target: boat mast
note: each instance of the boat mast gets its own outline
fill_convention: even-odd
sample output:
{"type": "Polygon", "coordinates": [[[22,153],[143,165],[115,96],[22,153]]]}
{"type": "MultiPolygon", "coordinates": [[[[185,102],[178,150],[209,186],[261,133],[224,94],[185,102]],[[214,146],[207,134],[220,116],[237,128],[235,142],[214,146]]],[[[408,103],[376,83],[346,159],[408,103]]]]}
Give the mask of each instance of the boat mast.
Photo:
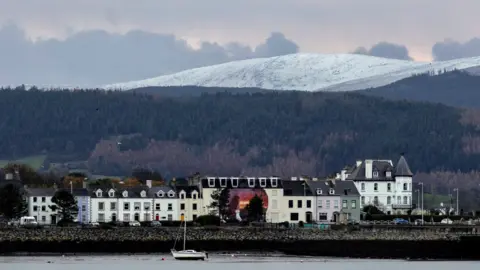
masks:
{"type": "Polygon", "coordinates": [[[186,250],[186,218],[184,218],[184,237],[183,246],[183,250],[186,250]]]}

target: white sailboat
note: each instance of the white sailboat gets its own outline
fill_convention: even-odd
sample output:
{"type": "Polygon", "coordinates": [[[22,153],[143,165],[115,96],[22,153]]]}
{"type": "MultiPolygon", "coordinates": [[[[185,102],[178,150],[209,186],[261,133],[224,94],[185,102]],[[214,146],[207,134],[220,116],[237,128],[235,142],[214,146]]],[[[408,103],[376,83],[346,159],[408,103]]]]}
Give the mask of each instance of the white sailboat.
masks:
{"type": "Polygon", "coordinates": [[[183,244],[183,250],[179,251],[175,251],[175,244],[174,246],[171,250],[172,256],[177,260],[203,260],[208,259],[208,254],[209,253],[196,251],[192,249],[187,250],[186,247],[186,221],[183,221],[184,225],[183,244]]]}

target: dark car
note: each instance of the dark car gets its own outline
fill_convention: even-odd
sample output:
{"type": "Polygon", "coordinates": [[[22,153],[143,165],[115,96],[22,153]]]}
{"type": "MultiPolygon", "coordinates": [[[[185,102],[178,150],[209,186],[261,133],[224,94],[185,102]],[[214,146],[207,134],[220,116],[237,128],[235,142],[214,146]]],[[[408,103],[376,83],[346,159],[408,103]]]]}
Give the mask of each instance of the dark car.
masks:
{"type": "Polygon", "coordinates": [[[404,224],[408,224],[410,223],[406,220],[401,218],[396,218],[393,220],[393,224],[398,225],[404,224]]]}

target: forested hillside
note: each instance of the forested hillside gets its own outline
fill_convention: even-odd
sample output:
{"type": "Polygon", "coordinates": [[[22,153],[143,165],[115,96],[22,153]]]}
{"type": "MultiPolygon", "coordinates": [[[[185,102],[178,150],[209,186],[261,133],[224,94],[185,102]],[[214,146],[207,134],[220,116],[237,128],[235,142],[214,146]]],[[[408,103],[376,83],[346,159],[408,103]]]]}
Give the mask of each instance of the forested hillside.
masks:
{"type": "Polygon", "coordinates": [[[160,171],[166,175],[180,175],[198,171],[205,173],[236,174],[325,175],[336,171],[359,158],[398,158],[399,153],[405,152],[411,167],[414,171],[428,172],[434,170],[458,170],[467,171],[480,169],[480,157],[477,145],[480,132],[468,124],[471,120],[460,121],[462,111],[447,106],[403,101],[391,101],[349,93],[336,93],[277,92],[246,94],[221,93],[184,98],[163,98],[133,93],[90,91],[40,91],[4,90],[0,92],[1,159],[15,159],[31,155],[47,154],[50,161],[65,160],[87,160],[91,170],[105,174],[127,173],[137,165],[147,165],[160,171]]]}
{"type": "Polygon", "coordinates": [[[475,76],[463,71],[454,71],[435,76],[424,74],[411,77],[386,86],[358,91],[358,93],[375,96],[383,97],[395,100],[425,101],[444,104],[456,107],[480,108],[480,76],[475,76]]]}

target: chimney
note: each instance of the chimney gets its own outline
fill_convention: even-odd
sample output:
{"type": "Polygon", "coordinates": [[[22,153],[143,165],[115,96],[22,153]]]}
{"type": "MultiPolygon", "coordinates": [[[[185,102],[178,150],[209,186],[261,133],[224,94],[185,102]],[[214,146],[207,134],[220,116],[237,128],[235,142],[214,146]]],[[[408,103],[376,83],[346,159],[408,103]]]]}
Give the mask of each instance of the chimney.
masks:
{"type": "Polygon", "coordinates": [[[297,177],[291,177],[291,181],[297,181],[297,177]]]}
{"type": "Polygon", "coordinates": [[[87,188],[87,182],[86,181],[82,181],[82,188],[85,189],[87,188]]]}
{"type": "Polygon", "coordinates": [[[360,167],[362,163],[362,160],[357,160],[356,163],[356,167],[360,167]]]}
{"type": "Polygon", "coordinates": [[[365,178],[367,179],[371,179],[372,177],[373,164],[373,160],[365,160],[365,178]]]}
{"type": "Polygon", "coordinates": [[[152,180],[146,180],[146,185],[149,187],[147,188],[152,188],[152,180]]]}
{"type": "Polygon", "coordinates": [[[347,170],[346,169],[342,169],[340,174],[341,176],[341,180],[344,181],[346,180],[346,174],[347,170]]]}
{"type": "Polygon", "coordinates": [[[13,174],[11,173],[7,173],[5,176],[5,180],[13,180],[13,174]]]}

